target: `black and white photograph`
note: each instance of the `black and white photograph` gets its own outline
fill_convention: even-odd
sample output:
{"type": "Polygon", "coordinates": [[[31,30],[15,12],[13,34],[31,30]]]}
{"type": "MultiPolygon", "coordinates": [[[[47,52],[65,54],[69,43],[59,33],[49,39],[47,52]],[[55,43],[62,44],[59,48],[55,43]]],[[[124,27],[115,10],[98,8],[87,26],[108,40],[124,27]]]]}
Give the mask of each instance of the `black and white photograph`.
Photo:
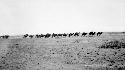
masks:
{"type": "Polygon", "coordinates": [[[0,70],[125,70],[125,0],[0,0],[0,70]]]}

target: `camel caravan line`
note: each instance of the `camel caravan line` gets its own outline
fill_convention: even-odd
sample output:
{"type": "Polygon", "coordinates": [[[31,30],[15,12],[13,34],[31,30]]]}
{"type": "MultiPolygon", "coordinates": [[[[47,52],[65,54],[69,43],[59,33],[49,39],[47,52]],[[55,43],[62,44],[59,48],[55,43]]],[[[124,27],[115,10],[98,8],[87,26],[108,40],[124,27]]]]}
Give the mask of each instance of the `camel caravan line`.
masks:
{"type": "MultiPolygon", "coordinates": [[[[63,36],[63,38],[67,37],[71,38],[69,37],[88,37],[99,36],[104,32],[91,32],[87,33],[85,32],[79,33],[81,32],[77,32],[73,33],[61,33],[57,34],[55,33],[49,34],[51,33],[43,34],[38,34],[34,35],[26,34],[20,37],[25,38],[62,38],[63,36]]],[[[5,39],[7,39],[11,37],[12,36],[6,35],[2,35],[4,36],[0,36],[0,38],[5,39]]]]}

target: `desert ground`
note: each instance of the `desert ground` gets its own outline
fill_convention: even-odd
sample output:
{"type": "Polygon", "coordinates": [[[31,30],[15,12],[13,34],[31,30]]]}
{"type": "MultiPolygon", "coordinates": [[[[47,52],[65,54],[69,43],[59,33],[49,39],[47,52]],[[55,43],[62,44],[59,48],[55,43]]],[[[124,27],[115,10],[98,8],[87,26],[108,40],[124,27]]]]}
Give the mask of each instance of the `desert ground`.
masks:
{"type": "Polygon", "coordinates": [[[115,33],[111,32],[113,33],[104,33],[100,36],[88,37],[83,37],[57,38],[59,39],[55,38],[32,38],[33,39],[27,38],[18,38],[4,39],[0,39],[0,70],[125,70],[125,34],[123,33],[115,33]],[[116,40],[120,42],[116,43],[116,42],[115,43],[113,41],[116,41],[116,40]],[[109,46],[110,45],[113,45],[113,48],[109,46]],[[115,46],[114,48],[114,44],[117,44],[115,46]],[[120,47],[121,48],[116,48],[116,47],[120,47]],[[109,44],[108,44],[109,41],[110,43],[109,44]],[[111,43],[112,43],[113,42],[113,44],[110,44],[111,43]],[[105,46],[107,45],[109,47],[105,46]]]}

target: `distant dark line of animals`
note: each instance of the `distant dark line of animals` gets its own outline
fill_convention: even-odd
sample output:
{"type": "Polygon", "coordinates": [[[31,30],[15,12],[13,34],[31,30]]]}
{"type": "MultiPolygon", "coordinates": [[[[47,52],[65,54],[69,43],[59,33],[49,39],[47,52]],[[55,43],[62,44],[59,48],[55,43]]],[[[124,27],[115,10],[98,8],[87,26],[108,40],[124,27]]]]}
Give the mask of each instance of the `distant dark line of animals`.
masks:
{"type": "MultiPolygon", "coordinates": [[[[49,37],[54,38],[58,37],[56,38],[61,37],[73,37],[71,36],[79,37],[77,36],[85,37],[86,35],[90,37],[96,36],[95,35],[99,36],[104,32],[96,32],[98,33],[94,32],[90,32],[88,33],[84,32],[80,33],[81,32],[76,32],[74,33],[61,33],[63,34],[59,33],[59,34],[54,33],[50,34],[50,33],[45,34],[41,34],[31,35],[27,34],[23,35],[23,38],[51,38],[49,37]]],[[[7,39],[11,36],[7,35],[2,35],[4,36],[0,36],[0,38],[5,39],[7,39]]]]}

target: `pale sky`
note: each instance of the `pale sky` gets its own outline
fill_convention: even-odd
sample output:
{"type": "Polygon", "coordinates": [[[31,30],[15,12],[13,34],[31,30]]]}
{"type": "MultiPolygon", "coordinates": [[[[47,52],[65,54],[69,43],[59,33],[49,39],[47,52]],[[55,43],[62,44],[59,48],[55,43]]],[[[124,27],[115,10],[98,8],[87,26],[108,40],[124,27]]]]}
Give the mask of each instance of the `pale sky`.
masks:
{"type": "Polygon", "coordinates": [[[44,33],[58,33],[71,32],[75,32],[102,31],[125,31],[125,0],[0,0],[0,35],[3,34],[23,34],[27,33],[31,34],[44,33]]]}

